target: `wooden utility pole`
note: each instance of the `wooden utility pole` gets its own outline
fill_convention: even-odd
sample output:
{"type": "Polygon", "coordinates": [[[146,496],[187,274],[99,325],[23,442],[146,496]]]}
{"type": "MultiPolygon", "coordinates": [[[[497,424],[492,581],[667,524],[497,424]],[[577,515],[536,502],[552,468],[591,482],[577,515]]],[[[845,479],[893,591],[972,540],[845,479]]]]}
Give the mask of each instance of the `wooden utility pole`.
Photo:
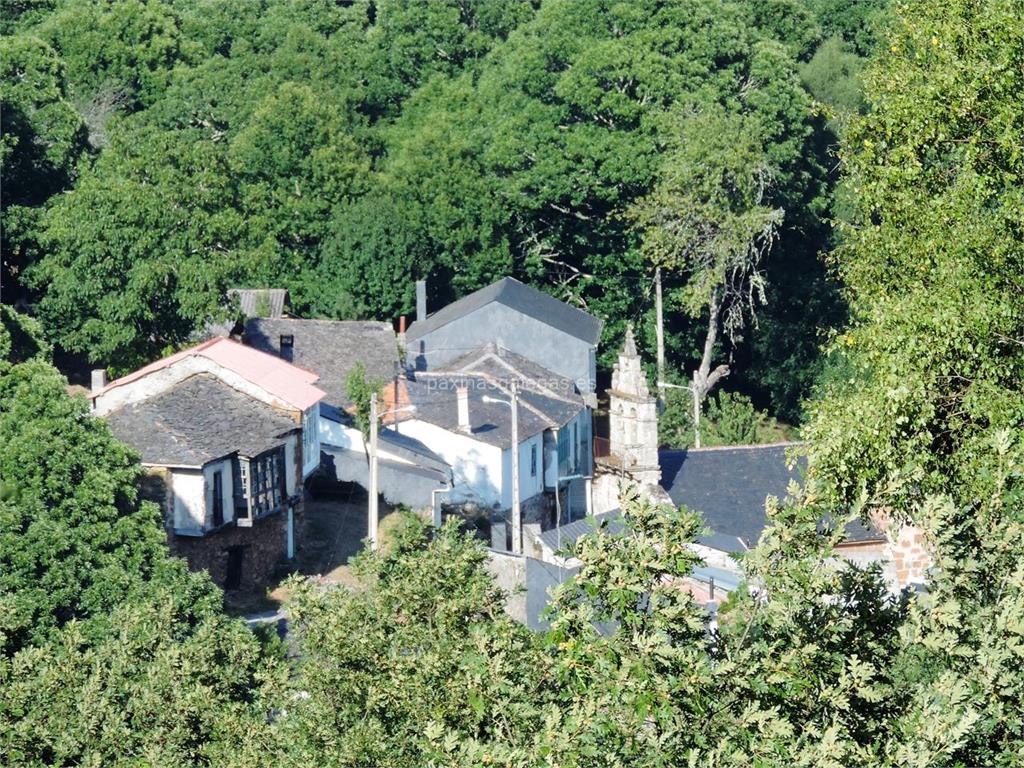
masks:
{"type": "Polygon", "coordinates": [[[655,272],[656,327],[657,361],[657,375],[659,404],[664,401],[662,384],[665,380],[665,358],[663,312],[663,304],[661,270],[660,265],[655,272]]]}
{"type": "Polygon", "coordinates": [[[370,397],[369,432],[369,495],[368,518],[368,533],[371,549],[376,550],[378,546],[378,495],[378,408],[377,393],[373,392],[370,397]]]}
{"type": "Polygon", "coordinates": [[[519,458],[518,399],[518,385],[514,380],[511,384],[511,421],[512,443],[512,545],[513,553],[522,554],[522,518],[520,494],[519,458]]]}
{"type": "Polygon", "coordinates": [[[700,422],[701,414],[701,399],[699,394],[698,379],[698,373],[696,370],[693,377],[692,390],[691,388],[693,403],[693,419],[695,448],[701,448],[700,422]]]}

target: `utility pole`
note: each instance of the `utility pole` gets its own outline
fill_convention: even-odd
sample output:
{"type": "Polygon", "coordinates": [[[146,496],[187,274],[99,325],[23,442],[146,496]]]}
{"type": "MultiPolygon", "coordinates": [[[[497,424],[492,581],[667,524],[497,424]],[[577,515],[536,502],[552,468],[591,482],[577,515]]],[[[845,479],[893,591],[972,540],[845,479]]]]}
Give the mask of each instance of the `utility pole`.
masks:
{"type": "Polygon", "coordinates": [[[665,380],[665,358],[663,312],[663,304],[661,270],[660,265],[655,272],[656,327],[657,359],[657,379],[659,383],[658,392],[659,404],[664,403],[663,390],[660,384],[665,380]]]}
{"type": "Polygon", "coordinates": [[[511,384],[511,420],[512,442],[512,545],[513,553],[518,554],[522,553],[522,519],[520,495],[519,456],[518,403],[518,384],[514,380],[511,384]]]}
{"type": "Polygon", "coordinates": [[[698,384],[698,373],[696,370],[693,375],[693,383],[691,388],[693,403],[693,418],[695,447],[700,449],[701,445],[700,427],[701,407],[698,384]]]}
{"type": "Polygon", "coordinates": [[[482,399],[484,403],[495,403],[509,406],[511,410],[511,437],[512,509],[512,552],[519,555],[522,551],[522,520],[520,494],[519,461],[518,397],[518,383],[514,381],[510,383],[510,401],[485,395],[482,399]]]}
{"type": "Polygon", "coordinates": [[[376,550],[378,546],[378,495],[378,409],[377,392],[372,392],[370,398],[369,431],[369,457],[370,461],[369,476],[368,537],[369,535],[371,549],[376,550]]]}

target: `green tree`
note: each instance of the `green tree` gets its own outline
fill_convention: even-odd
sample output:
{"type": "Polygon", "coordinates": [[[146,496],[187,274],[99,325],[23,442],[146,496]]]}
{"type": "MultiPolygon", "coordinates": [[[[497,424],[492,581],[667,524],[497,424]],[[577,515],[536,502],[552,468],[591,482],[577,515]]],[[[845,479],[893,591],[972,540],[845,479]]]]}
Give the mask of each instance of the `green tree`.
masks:
{"type": "Polygon", "coordinates": [[[667,268],[684,276],[684,305],[695,318],[706,316],[707,327],[699,363],[691,375],[698,446],[700,410],[709,393],[731,372],[728,364],[713,365],[721,333],[733,344],[765,298],[761,261],[774,242],[785,211],[767,204],[775,175],[766,155],[757,120],[715,109],[679,116],[679,130],[669,145],[658,185],[630,209],[629,216],[643,235],[642,252],[653,266],[667,268]]]}
{"type": "Polygon", "coordinates": [[[248,232],[244,218],[232,204],[237,193],[222,149],[204,138],[199,131],[173,132],[146,128],[116,136],[95,167],[84,174],[74,189],[56,199],[41,219],[38,238],[45,255],[29,273],[29,284],[45,292],[36,309],[57,343],[69,351],[87,353],[91,361],[128,371],[188,339],[194,327],[227,303],[224,292],[230,283],[256,267],[243,268],[233,247],[248,232]]]}
{"type": "Polygon", "coordinates": [[[433,539],[422,521],[410,514],[395,531],[392,547],[359,556],[356,566],[361,588],[324,590],[309,582],[299,582],[290,612],[304,649],[297,683],[304,694],[289,706],[289,715],[278,727],[285,755],[275,765],[339,765],[420,766],[442,759],[447,744],[500,744],[518,735],[524,719],[537,721],[531,682],[537,636],[505,615],[502,595],[483,566],[487,554],[453,523],[446,524],[433,539]]]}
{"type": "Polygon", "coordinates": [[[367,378],[365,367],[361,362],[357,362],[347,375],[345,383],[346,391],[353,404],[354,410],[353,415],[356,425],[365,437],[369,435],[371,396],[375,393],[379,393],[385,382],[372,378],[367,378]]]}
{"type": "Polygon", "coordinates": [[[95,107],[106,105],[132,110],[153,102],[166,86],[172,68],[182,57],[182,41],[177,18],[169,2],[138,0],[61,0],[53,13],[44,18],[37,28],[37,33],[58,51],[65,66],[72,93],[84,106],[91,103],[95,107]]]}
{"type": "MultiPolygon", "coordinates": [[[[755,407],[749,398],[739,393],[721,391],[709,397],[701,428],[701,444],[707,447],[729,445],[747,445],[780,441],[786,439],[790,435],[777,421],[755,407]]],[[[693,446],[694,440],[692,396],[688,391],[672,388],[667,390],[664,397],[664,409],[659,415],[659,439],[661,444],[670,448],[681,448],[693,446]]]]}
{"type": "Polygon", "coordinates": [[[27,250],[41,204],[72,183],[76,175],[76,165],[85,148],[85,131],[82,121],[66,97],[63,65],[55,51],[37,38],[26,34],[0,38],[0,185],[4,191],[0,199],[0,298],[12,303],[21,294],[20,276],[29,262],[27,250]]]}
{"type": "Polygon", "coordinates": [[[221,610],[222,595],[205,574],[191,574],[183,561],[168,556],[161,517],[154,504],[138,502],[139,465],[129,449],[113,440],[105,423],[89,414],[83,400],[66,395],[64,378],[39,358],[16,364],[0,360],[0,475],[7,491],[0,498],[0,762],[9,766],[78,765],[233,765],[259,745],[274,689],[281,683],[275,645],[263,645],[239,622],[226,619],[221,610]]]}
{"type": "Polygon", "coordinates": [[[1020,3],[908,2],[896,7],[885,47],[864,78],[869,111],[849,128],[843,151],[857,216],[843,227],[844,246],[834,255],[850,293],[854,322],[830,347],[835,369],[813,410],[811,467],[827,500],[840,509],[858,499],[871,500],[866,508],[921,527],[935,559],[927,596],[916,601],[906,629],[907,642],[901,668],[913,701],[895,723],[888,749],[893,763],[913,765],[1012,765],[1022,755],[1020,637],[1023,622],[1020,561],[1008,555],[1020,546],[1021,513],[1017,471],[1023,414],[1019,390],[1022,372],[1021,227],[1024,205],[1019,179],[1024,168],[1019,142],[1024,116],[1018,94],[1024,85],[1022,70],[1011,63],[1024,42],[1020,3]]]}
{"type": "Polygon", "coordinates": [[[0,305],[0,360],[12,363],[20,363],[33,358],[45,358],[49,356],[50,349],[44,338],[40,324],[31,317],[17,312],[9,306],[0,305]]]}

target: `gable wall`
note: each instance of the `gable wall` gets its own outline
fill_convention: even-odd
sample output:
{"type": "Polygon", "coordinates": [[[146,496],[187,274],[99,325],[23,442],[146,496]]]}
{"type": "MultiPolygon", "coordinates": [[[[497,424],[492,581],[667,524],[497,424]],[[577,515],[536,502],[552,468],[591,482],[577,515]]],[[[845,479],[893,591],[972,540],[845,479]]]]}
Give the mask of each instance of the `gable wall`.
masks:
{"type": "Polygon", "coordinates": [[[93,399],[95,415],[102,416],[124,406],[134,404],[159,395],[181,382],[199,373],[209,373],[240,392],[286,413],[301,424],[302,413],[269,392],[233,371],[222,366],[202,355],[192,355],[131,382],[116,387],[93,399]]]}
{"type": "Polygon", "coordinates": [[[582,393],[594,392],[596,384],[596,352],[588,343],[500,303],[494,302],[454,320],[410,342],[407,353],[417,370],[433,370],[460,357],[487,343],[493,343],[529,359],[553,372],[574,380],[582,393]]]}

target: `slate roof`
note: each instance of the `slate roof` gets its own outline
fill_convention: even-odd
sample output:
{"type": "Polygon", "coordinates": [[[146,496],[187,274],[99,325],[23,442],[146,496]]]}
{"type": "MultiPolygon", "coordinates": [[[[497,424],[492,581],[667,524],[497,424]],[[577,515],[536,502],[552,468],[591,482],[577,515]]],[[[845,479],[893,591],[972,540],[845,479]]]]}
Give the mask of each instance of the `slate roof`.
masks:
{"type": "Polygon", "coordinates": [[[624,524],[621,511],[617,509],[590,517],[584,518],[541,532],[539,536],[544,545],[554,552],[567,548],[581,538],[593,532],[596,528],[603,527],[606,532],[615,536],[624,530],[624,524]]]}
{"type": "Polygon", "coordinates": [[[288,302],[288,290],[278,288],[268,288],[250,289],[232,288],[227,291],[228,298],[238,300],[240,310],[243,317],[254,317],[265,316],[271,318],[279,318],[283,316],[288,302]]]}
{"type": "Polygon", "coordinates": [[[451,468],[445,460],[419,440],[411,436],[403,434],[394,428],[379,429],[378,436],[382,450],[399,455],[415,463],[415,465],[442,473],[446,478],[451,476],[451,468]]]}
{"type": "Polygon", "coordinates": [[[412,404],[417,410],[407,417],[425,421],[453,432],[459,432],[457,398],[457,389],[464,385],[469,391],[470,436],[479,441],[504,448],[511,445],[511,409],[505,404],[484,402],[484,396],[509,400],[511,382],[519,383],[519,437],[521,441],[553,427],[561,427],[574,418],[585,406],[584,400],[571,380],[554,373],[519,355],[491,345],[487,345],[448,365],[442,370],[416,373],[413,380],[401,380],[399,402],[412,404]]]}
{"type": "Polygon", "coordinates": [[[250,457],[281,444],[287,434],[299,428],[295,422],[267,405],[237,391],[210,374],[198,374],[187,379],[161,394],[136,404],[126,406],[109,414],[106,418],[115,437],[138,450],[143,464],[196,467],[235,453],[250,457]]]}
{"type": "Polygon", "coordinates": [[[243,340],[246,345],[278,357],[281,353],[280,339],[281,335],[291,335],[293,339],[291,363],[320,374],[319,384],[327,393],[327,399],[330,404],[342,408],[352,405],[345,386],[346,378],[358,362],[365,367],[368,379],[391,380],[395,374],[398,361],[397,337],[390,323],[374,321],[339,321],[283,318],[277,319],[253,318],[245,322],[243,340]]]}
{"type": "Polygon", "coordinates": [[[506,277],[446,306],[422,321],[413,322],[407,333],[407,340],[412,341],[457,319],[465,316],[493,302],[500,303],[547,324],[593,345],[597,345],[600,339],[602,323],[598,318],[510,277],[506,277]]]}
{"type": "Polygon", "coordinates": [[[94,400],[117,388],[169,367],[192,356],[202,356],[242,377],[273,395],[289,406],[299,410],[306,410],[324,397],[324,391],[313,385],[320,377],[316,374],[289,363],[273,355],[269,355],[227,338],[216,337],[156,361],[130,374],[110,382],[106,387],[89,395],[94,400]]]}
{"type": "MultiPolygon", "coordinates": [[[[699,538],[699,542],[720,550],[736,539],[745,549],[754,547],[767,523],[765,504],[767,496],[785,499],[790,481],[799,481],[806,467],[806,459],[800,458],[792,469],[787,466],[786,453],[795,443],[753,446],[661,451],[659,455],[662,472],[661,484],[676,505],[685,506],[702,514],[712,535],[699,538]]],[[[858,522],[847,526],[847,542],[879,540],[880,534],[858,522]]],[[[742,551],[740,547],[724,549],[731,552],[742,551]]]]}

